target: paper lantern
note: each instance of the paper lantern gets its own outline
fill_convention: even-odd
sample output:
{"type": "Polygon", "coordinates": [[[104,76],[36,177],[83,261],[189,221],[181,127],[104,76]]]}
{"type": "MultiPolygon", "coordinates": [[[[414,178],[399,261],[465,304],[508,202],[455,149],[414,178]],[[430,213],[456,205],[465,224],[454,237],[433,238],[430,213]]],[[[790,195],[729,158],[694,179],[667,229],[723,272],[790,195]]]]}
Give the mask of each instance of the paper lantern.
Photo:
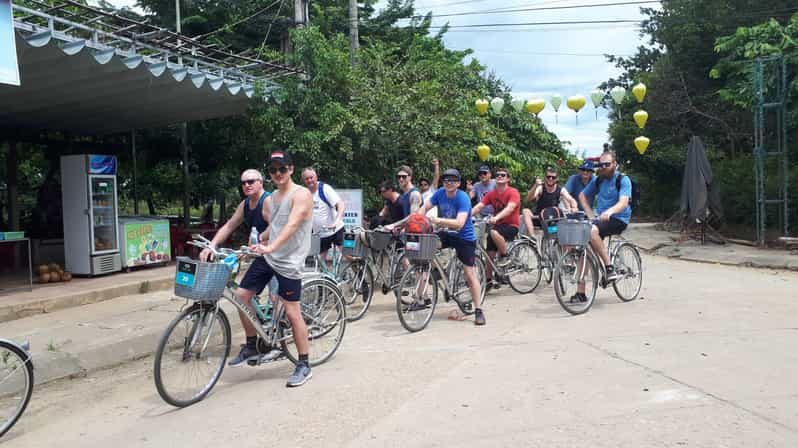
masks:
{"type": "Polygon", "coordinates": [[[491,99],[490,105],[493,112],[497,114],[501,113],[502,110],[505,104],[503,99],[498,97],[491,99]]]}
{"type": "Polygon", "coordinates": [[[558,94],[555,94],[550,97],[550,102],[555,111],[555,122],[558,123],[558,115],[557,113],[559,108],[562,103],[562,96],[558,94]]]}
{"type": "Polygon", "coordinates": [[[484,144],[481,145],[477,147],[477,154],[480,160],[480,161],[484,162],[485,161],[489,158],[490,154],[490,147],[484,144]]]}
{"type": "Polygon", "coordinates": [[[568,108],[574,111],[577,115],[577,125],[578,123],[578,113],[586,104],[586,98],[581,95],[575,95],[569,97],[566,102],[568,108]]]}
{"type": "Polygon", "coordinates": [[[600,107],[605,96],[605,93],[599,90],[595,90],[590,93],[590,98],[595,109],[595,114],[597,120],[597,111],[599,107],[600,107]]]}
{"type": "Polygon", "coordinates": [[[537,115],[545,108],[545,101],[542,99],[531,99],[526,104],[526,108],[527,112],[537,115]]]}
{"type": "Polygon", "coordinates": [[[488,112],[489,103],[487,100],[483,99],[480,99],[476,100],[475,105],[476,109],[479,114],[480,115],[484,115],[488,112]]]}
{"type": "Polygon", "coordinates": [[[634,120],[640,129],[643,129],[648,119],[648,114],[646,111],[642,110],[637,110],[639,111],[635,112],[633,116],[634,120]]]}
{"type": "Polygon", "coordinates": [[[610,95],[615,103],[619,105],[620,105],[626,96],[626,91],[623,87],[617,86],[610,90],[610,95]]]}
{"type": "Polygon", "coordinates": [[[522,98],[513,98],[511,102],[512,107],[518,112],[524,111],[523,110],[526,102],[527,101],[522,98]]]}
{"type": "Polygon", "coordinates": [[[638,103],[642,103],[645,97],[647,89],[645,85],[643,83],[639,83],[632,88],[632,92],[638,103]]]}
{"type": "Polygon", "coordinates": [[[650,143],[650,139],[644,136],[639,136],[641,137],[637,137],[634,141],[634,144],[636,148],[641,155],[645,153],[650,143]]]}

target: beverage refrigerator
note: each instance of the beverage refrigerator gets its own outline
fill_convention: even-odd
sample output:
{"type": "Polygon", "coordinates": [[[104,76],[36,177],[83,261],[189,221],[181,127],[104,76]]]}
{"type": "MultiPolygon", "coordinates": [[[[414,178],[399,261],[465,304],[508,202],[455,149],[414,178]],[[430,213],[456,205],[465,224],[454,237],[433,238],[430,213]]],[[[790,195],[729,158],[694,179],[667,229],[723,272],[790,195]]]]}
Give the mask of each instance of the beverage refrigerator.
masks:
{"type": "Polygon", "coordinates": [[[117,158],[111,155],[84,155],[61,156],[61,170],[64,235],[65,263],[66,270],[79,275],[101,275],[121,270],[121,260],[119,248],[118,223],[117,184],[116,178],[117,158]]]}

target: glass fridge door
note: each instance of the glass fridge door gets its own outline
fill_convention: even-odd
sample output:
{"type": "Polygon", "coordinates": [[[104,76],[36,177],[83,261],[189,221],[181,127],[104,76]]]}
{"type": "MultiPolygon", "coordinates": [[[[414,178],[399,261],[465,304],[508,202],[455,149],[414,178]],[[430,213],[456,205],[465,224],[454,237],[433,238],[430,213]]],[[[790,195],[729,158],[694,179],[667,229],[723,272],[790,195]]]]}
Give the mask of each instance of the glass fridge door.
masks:
{"type": "Polygon", "coordinates": [[[114,252],[118,250],[117,228],[116,221],[117,213],[115,176],[90,176],[91,200],[92,238],[92,254],[114,252]]]}

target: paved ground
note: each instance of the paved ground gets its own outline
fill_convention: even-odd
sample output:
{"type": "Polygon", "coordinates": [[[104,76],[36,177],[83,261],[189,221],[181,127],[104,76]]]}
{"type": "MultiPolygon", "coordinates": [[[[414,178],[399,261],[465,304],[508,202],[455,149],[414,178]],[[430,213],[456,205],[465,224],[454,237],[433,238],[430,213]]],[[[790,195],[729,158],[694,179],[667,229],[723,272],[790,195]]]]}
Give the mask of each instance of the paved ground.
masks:
{"type": "Polygon", "coordinates": [[[314,444],[318,446],[415,446],[668,447],[795,447],[798,443],[798,353],[795,349],[798,273],[695,263],[645,256],[646,275],[641,300],[622,304],[608,291],[601,291],[593,309],[586,315],[571,318],[557,305],[550,287],[532,295],[492,295],[487,310],[488,326],[476,329],[471,322],[448,321],[443,308],[426,331],[416,334],[404,333],[387,298],[378,298],[364,320],[350,326],[337,357],[314,370],[315,377],[301,389],[285,389],[284,384],[292,365],[285,363],[254,368],[226,369],[220,383],[205,401],[180,411],[167,405],[156,395],[151,376],[151,360],[146,358],[70,381],[58,381],[37,388],[29,411],[5,439],[3,447],[102,447],[249,446],[314,444]]]}

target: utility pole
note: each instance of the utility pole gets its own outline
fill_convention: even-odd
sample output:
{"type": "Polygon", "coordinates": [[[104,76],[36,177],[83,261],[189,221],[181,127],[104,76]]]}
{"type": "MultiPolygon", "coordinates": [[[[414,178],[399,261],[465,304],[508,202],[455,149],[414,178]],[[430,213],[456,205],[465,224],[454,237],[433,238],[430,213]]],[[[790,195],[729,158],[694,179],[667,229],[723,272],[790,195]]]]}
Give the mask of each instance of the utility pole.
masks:
{"type": "MultiPolygon", "coordinates": [[[[184,190],[183,204],[184,228],[190,227],[190,196],[189,192],[190,188],[189,168],[187,123],[184,122],[180,124],[180,141],[182,156],[182,170],[184,190]]],[[[180,0],[175,0],[176,22],[176,30],[178,34],[182,34],[181,17],[180,0]]],[[[178,63],[182,64],[182,56],[178,53],[178,63]]],[[[178,48],[182,42],[178,39],[178,48]]]]}
{"type": "Polygon", "coordinates": [[[350,33],[350,63],[354,68],[355,64],[355,60],[356,52],[359,47],[358,22],[358,7],[357,0],[349,0],[349,11],[350,33]]]}
{"type": "Polygon", "coordinates": [[[308,25],[309,21],[308,0],[294,0],[295,6],[295,25],[298,29],[308,25]]]}

